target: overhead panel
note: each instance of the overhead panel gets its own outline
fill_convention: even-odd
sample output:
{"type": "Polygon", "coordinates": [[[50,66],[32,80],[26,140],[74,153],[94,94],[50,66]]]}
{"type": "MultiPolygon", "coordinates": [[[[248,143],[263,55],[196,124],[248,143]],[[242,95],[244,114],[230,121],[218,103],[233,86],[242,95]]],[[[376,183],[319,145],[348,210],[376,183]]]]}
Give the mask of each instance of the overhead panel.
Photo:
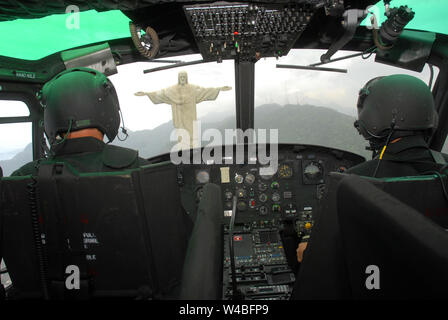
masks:
{"type": "Polygon", "coordinates": [[[184,6],[185,14],[201,54],[205,61],[221,61],[225,59],[236,59],[240,61],[255,61],[262,57],[276,57],[286,55],[308,25],[314,13],[315,3],[304,2],[285,4],[266,4],[226,3],[220,2],[211,4],[189,5],[184,6]]]}

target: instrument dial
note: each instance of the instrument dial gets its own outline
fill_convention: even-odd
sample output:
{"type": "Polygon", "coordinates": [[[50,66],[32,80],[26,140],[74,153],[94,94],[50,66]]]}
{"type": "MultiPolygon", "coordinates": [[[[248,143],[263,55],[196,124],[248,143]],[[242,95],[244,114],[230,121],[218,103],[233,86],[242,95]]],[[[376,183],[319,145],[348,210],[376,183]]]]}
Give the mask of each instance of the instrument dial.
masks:
{"type": "Polygon", "coordinates": [[[199,170],[196,175],[196,179],[197,183],[204,184],[209,182],[210,178],[209,172],[205,170],[199,170]]]}
{"type": "Polygon", "coordinates": [[[238,174],[236,174],[235,177],[235,182],[239,184],[243,183],[244,181],[244,177],[242,175],[238,174]]]}
{"type": "Polygon", "coordinates": [[[262,191],[266,191],[268,187],[268,185],[266,183],[260,182],[258,186],[258,190],[264,192],[262,191]]]}
{"type": "Polygon", "coordinates": [[[224,194],[226,200],[231,200],[233,197],[233,193],[230,191],[226,191],[224,194]]]}
{"type": "Polygon", "coordinates": [[[240,198],[245,198],[246,196],[246,190],[241,188],[242,189],[238,189],[236,192],[236,193],[239,199],[240,198]]]}
{"type": "Polygon", "coordinates": [[[279,193],[278,192],[274,192],[272,195],[272,201],[277,202],[279,202],[281,199],[281,197],[279,193]]]}
{"type": "Polygon", "coordinates": [[[259,201],[264,203],[265,202],[268,200],[268,196],[264,193],[261,193],[259,196],[259,201]]]}
{"type": "Polygon", "coordinates": [[[314,161],[310,163],[304,168],[304,176],[310,180],[318,180],[322,179],[323,175],[323,170],[322,166],[319,162],[315,161],[314,161]]]}
{"type": "Polygon", "coordinates": [[[266,215],[268,212],[268,208],[265,206],[261,206],[259,209],[259,214],[262,215],[266,215]]]}
{"type": "Polygon", "coordinates": [[[254,175],[251,173],[250,173],[246,175],[244,180],[246,184],[251,185],[255,182],[255,175],[254,175]]]}
{"type": "Polygon", "coordinates": [[[246,202],[242,201],[240,201],[237,203],[237,207],[238,211],[245,211],[247,208],[246,202]]]}
{"type": "Polygon", "coordinates": [[[292,167],[286,164],[284,164],[279,167],[278,172],[279,177],[285,179],[291,178],[293,175],[293,171],[292,167]]]}

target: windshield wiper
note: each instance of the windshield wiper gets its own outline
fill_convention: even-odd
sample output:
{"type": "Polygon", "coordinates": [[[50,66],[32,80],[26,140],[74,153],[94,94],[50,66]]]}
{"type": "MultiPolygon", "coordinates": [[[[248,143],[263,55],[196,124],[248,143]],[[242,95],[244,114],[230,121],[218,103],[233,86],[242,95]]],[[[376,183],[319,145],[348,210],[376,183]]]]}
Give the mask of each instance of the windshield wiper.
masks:
{"type": "Polygon", "coordinates": [[[347,69],[326,68],[320,67],[310,66],[290,65],[276,64],[277,69],[278,68],[297,69],[307,70],[320,71],[334,72],[343,73],[348,73],[347,69]]]}
{"type": "Polygon", "coordinates": [[[186,62],[176,63],[169,65],[155,68],[149,69],[143,71],[144,74],[158,71],[170,69],[180,67],[199,64],[209,62],[202,59],[200,60],[198,60],[186,62]]]}
{"type": "Polygon", "coordinates": [[[372,54],[376,52],[377,48],[378,47],[374,46],[362,52],[345,56],[338,58],[333,59],[322,62],[315,63],[308,66],[286,65],[276,64],[277,68],[282,68],[301,69],[306,70],[323,71],[332,72],[347,73],[347,69],[328,68],[324,67],[317,67],[319,66],[335,62],[344,60],[349,59],[360,56],[365,60],[369,58],[372,54]]]}
{"type": "Polygon", "coordinates": [[[322,62],[311,64],[308,66],[314,67],[327,64],[334,62],[340,61],[344,60],[349,59],[360,56],[365,60],[369,58],[372,54],[376,52],[377,48],[375,46],[373,47],[368,49],[362,52],[345,56],[338,58],[337,58],[322,62]]]}
{"type": "Polygon", "coordinates": [[[179,60],[166,60],[156,59],[152,59],[144,62],[164,63],[170,63],[174,64],[183,63],[183,61],[179,60]]]}

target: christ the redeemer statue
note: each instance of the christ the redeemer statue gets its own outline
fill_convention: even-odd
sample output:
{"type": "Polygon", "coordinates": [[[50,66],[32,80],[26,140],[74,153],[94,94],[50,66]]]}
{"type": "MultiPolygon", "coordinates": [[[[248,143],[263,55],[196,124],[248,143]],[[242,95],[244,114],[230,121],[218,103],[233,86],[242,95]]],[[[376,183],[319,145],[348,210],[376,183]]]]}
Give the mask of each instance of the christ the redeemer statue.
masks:
{"type": "MultiPolygon", "coordinates": [[[[226,86],[215,88],[205,88],[188,83],[188,75],[184,70],[178,73],[178,84],[159,91],[149,92],[136,92],[135,96],[148,96],[151,101],[155,104],[159,104],[163,103],[172,105],[173,124],[176,129],[183,129],[187,131],[189,135],[190,141],[180,141],[181,147],[183,150],[191,147],[199,147],[199,142],[194,140],[193,133],[194,124],[197,119],[197,115],[196,104],[205,101],[211,101],[216,99],[220,91],[226,91],[231,90],[231,87],[226,86]]],[[[181,136],[179,132],[177,137],[181,136]]]]}

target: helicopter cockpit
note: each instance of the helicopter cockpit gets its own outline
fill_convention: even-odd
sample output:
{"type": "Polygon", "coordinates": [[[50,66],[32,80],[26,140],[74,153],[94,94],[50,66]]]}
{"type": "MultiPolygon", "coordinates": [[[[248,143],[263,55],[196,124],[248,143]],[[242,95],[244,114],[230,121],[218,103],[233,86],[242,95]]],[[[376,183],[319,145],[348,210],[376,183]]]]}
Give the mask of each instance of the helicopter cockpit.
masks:
{"type": "Polygon", "coordinates": [[[411,75],[425,82],[432,93],[440,123],[429,141],[429,148],[443,153],[448,132],[448,29],[445,22],[443,1],[386,0],[206,1],[79,1],[67,7],[57,0],[38,3],[0,1],[0,149],[0,215],[1,300],[38,299],[243,300],[442,298],[448,296],[448,233],[448,199],[445,164],[438,171],[419,176],[369,179],[344,173],[349,169],[378,156],[354,127],[359,90],[372,78],[397,74],[411,75]],[[111,145],[135,149],[148,163],[136,169],[83,173],[67,162],[52,159],[52,144],[45,135],[42,87],[64,70],[89,67],[106,75],[115,86],[120,103],[120,131],[111,145]],[[25,164],[40,159],[36,173],[20,176],[13,173],[25,164]],[[410,275],[423,280],[417,285],[406,282],[410,275]],[[300,242],[308,245],[298,260],[300,242]]]}

